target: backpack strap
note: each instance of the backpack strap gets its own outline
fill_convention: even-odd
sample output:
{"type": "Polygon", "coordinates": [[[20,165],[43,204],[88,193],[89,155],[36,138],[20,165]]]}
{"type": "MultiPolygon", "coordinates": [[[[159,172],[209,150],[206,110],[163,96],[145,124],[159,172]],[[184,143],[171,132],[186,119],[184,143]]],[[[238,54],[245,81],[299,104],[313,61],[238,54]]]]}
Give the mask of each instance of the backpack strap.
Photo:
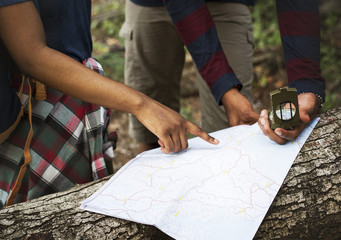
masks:
{"type": "Polygon", "coordinates": [[[35,84],[35,93],[34,97],[38,100],[46,100],[47,95],[46,90],[46,85],[36,80],[32,79],[32,82],[36,83],[35,84]]]}
{"type": "Polygon", "coordinates": [[[25,143],[24,150],[24,162],[19,171],[18,176],[7,201],[5,207],[9,206],[13,204],[16,196],[20,189],[22,182],[23,179],[27,169],[27,167],[31,161],[30,146],[33,135],[32,116],[32,104],[31,106],[32,91],[30,82],[30,78],[26,78],[23,74],[22,79],[22,85],[20,91],[18,94],[19,95],[20,93],[20,97],[21,99],[23,84],[25,81],[25,79],[27,79],[29,90],[28,105],[29,119],[30,129],[25,143]]]}
{"type": "MultiPolygon", "coordinates": [[[[31,102],[32,94],[31,84],[30,81],[36,85],[36,89],[35,98],[38,100],[46,100],[46,85],[23,75],[22,76],[22,81],[20,90],[18,94],[19,98],[22,99],[23,86],[26,78],[28,83],[29,88],[28,107],[28,112],[30,128],[25,144],[24,149],[24,162],[20,169],[15,183],[9,196],[5,206],[9,206],[13,204],[16,196],[19,191],[24,177],[26,172],[27,168],[31,161],[30,147],[31,141],[33,137],[32,114],[32,106],[31,102]]],[[[8,137],[10,133],[14,130],[20,121],[23,114],[23,105],[20,112],[20,113],[15,123],[11,127],[12,131],[9,131],[8,137]]],[[[37,0],[34,0],[34,3],[40,16],[39,6],[37,0]]],[[[0,139],[1,142],[2,134],[1,134],[0,139]]]]}

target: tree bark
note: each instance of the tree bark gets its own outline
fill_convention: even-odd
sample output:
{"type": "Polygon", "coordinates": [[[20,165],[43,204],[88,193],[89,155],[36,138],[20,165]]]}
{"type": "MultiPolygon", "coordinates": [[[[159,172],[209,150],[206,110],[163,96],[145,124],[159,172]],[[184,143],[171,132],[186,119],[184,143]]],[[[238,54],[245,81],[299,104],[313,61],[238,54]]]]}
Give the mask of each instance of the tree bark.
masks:
{"type": "Polygon", "coordinates": [[[273,202],[256,235],[255,239],[332,239],[341,239],[341,190],[340,188],[341,176],[341,108],[328,111],[322,115],[319,122],[298,155],[285,180],[273,202]]]}
{"type": "MultiPolygon", "coordinates": [[[[340,190],[341,175],[340,171],[341,167],[341,108],[326,111],[321,115],[321,119],[297,157],[284,182],[254,238],[256,239],[341,239],[341,218],[340,203],[341,199],[340,190]]],[[[89,212],[79,209],[79,202],[90,196],[106,182],[108,178],[101,180],[86,184],[77,186],[67,191],[49,195],[24,203],[14,205],[0,211],[0,239],[142,239],[171,239],[154,227],[89,212]]]]}

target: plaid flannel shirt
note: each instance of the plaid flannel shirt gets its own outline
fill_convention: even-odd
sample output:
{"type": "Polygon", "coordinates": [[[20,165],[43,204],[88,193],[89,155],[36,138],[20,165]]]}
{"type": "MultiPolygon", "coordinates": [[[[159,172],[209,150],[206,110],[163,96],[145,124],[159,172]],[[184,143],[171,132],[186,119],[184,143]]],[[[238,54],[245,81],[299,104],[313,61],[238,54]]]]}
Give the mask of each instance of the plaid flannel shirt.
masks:
{"type": "MultiPolygon", "coordinates": [[[[30,146],[30,150],[32,159],[26,172],[19,192],[16,197],[15,203],[30,200],[48,194],[68,189],[72,187],[76,184],[82,184],[108,175],[103,156],[103,147],[105,139],[105,132],[109,119],[109,111],[99,106],[81,101],[64,94],[51,88],[47,88],[47,98],[44,102],[32,98],[32,114],[34,135],[30,146]]],[[[8,139],[0,145],[0,209],[4,206],[13,187],[19,171],[20,167],[24,161],[23,150],[29,129],[28,112],[26,106],[24,117],[21,121],[16,129],[8,139]]],[[[100,64],[91,57],[83,62],[84,65],[103,75],[103,70],[100,64]]],[[[28,89],[25,85],[23,102],[27,102],[28,96],[28,89]]]]}

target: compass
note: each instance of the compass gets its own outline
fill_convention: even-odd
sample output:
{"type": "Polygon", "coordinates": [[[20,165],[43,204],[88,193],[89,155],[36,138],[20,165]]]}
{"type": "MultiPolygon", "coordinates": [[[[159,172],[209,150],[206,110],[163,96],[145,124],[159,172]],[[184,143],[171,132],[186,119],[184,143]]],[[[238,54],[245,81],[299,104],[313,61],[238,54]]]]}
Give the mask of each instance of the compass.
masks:
{"type": "Polygon", "coordinates": [[[297,90],[293,88],[284,87],[277,90],[270,92],[271,107],[272,107],[270,114],[269,112],[269,117],[271,129],[282,128],[287,130],[291,130],[295,127],[301,124],[301,122],[299,114],[299,110],[297,90]]]}

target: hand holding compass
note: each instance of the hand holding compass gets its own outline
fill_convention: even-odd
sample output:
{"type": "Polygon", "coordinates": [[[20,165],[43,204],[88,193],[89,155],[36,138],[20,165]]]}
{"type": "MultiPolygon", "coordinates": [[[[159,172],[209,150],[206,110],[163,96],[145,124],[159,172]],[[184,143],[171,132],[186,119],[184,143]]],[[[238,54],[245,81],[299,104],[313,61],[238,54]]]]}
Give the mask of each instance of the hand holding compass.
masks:
{"type": "Polygon", "coordinates": [[[320,100],[314,93],[304,93],[297,95],[296,89],[291,90],[288,88],[284,88],[284,97],[282,93],[279,99],[277,94],[281,93],[281,89],[273,92],[271,97],[272,101],[272,112],[276,114],[274,115],[270,113],[269,115],[267,110],[262,110],[261,114],[258,120],[258,123],[263,132],[272,140],[279,144],[283,144],[290,140],[294,140],[301,132],[319,112],[320,100]],[[272,119],[276,119],[276,123],[272,123],[271,117],[272,115],[272,119]],[[295,99],[298,99],[297,103],[295,99]]]}

